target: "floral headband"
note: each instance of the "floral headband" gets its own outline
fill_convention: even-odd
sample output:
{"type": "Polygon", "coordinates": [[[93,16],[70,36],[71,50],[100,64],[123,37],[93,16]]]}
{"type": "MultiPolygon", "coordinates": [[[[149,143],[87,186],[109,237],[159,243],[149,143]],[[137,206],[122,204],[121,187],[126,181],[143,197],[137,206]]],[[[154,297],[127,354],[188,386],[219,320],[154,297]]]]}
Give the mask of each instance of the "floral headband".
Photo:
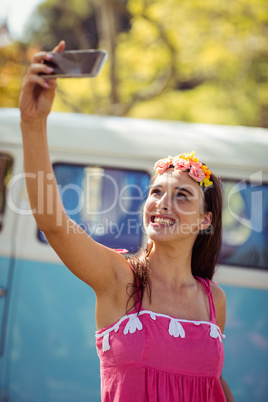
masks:
{"type": "Polygon", "coordinates": [[[198,161],[198,158],[194,156],[196,152],[192,151],[194,152],[182,154],[174,157],[169,156],[166,158],[161,159],[156,162],[154,168],[157,174],[161,174],[171,167],[175,169],[175,170],[186,171],[188,172],[189,176],[197,182],[199,182],[201,187],[204,183],[205,188],[213,184],[213,182],[209,180],[211,176],[211,171],[207,167],[207,166],[198,161]]]}

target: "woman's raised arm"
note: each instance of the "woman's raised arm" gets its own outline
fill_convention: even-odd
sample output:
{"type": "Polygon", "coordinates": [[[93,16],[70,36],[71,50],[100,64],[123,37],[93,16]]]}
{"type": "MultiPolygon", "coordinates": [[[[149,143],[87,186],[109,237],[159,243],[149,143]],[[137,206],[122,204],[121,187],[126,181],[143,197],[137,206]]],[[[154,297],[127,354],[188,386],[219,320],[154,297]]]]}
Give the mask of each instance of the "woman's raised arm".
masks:
{"type": "MultiPolygon", "coordinates": [[[[48,241],[64,263],[74,274],[92,287],[98,295],[109,289],[116,289],[118,284],[126,282],[131,276],[128,264],[123,256],[112,250],[97,243],[92,239],[77,225],[67,215],[61,201],[49,154],[46,129],[47,119],[53,103],[56,87],[56,79],[47,79],[39,73],[51,73],[50,69],[42,61],[51,60],[52,56],[46,52],[40,52],[35,55],[24,79],[20,98],[21,128],[23,140],[24,162],[27,190],[33,214],[38,226],[44,233],[48,241]],[[42,177],[42,192],[38,191],[40,186],[39,177],[42,177]]],[[[52,51],[59,52],[64,50],[65,44],[63,41],[52,51]]]]}

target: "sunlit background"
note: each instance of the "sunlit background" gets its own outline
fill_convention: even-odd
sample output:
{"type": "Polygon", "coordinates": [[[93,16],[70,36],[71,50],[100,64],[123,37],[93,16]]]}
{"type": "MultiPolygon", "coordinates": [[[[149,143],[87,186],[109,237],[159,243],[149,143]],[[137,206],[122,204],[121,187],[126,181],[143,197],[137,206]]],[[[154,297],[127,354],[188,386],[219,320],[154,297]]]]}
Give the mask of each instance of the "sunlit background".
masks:
{"type": "Polygon", "coordinates": [[[238,0],[234,1],[206,0],[201,1],[191,0],[117,0],[112,2],[108,0],[23,0],[2,0],[0,7],[0,60],[1,65],[0,88],[0,107],[17,107],[22,78],[34,52],[40,49],[51,50],[62,38],[66,41],[67,49],[106,48],[109,53],[109,58],[99,77],[93,79],[85,78],[78,80],[65,79],[59,81],[57,96],[54,105],[54,110],[96,114],[174,120],[231,125],[268,127],[268,4],[266,0],[238,0]]]}

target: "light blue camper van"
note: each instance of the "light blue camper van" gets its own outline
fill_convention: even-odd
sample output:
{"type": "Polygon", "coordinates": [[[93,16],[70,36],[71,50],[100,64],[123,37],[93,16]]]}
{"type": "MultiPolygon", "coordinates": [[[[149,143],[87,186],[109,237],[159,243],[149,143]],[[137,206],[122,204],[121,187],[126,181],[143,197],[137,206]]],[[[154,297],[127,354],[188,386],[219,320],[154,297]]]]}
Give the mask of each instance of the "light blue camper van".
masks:
{"type": "MultiPolygon", "coordinates": [[[[135,254],[145,242],[141,219],[141,213],[154,162],[166,155],[195,150],[201,160],[206,161],[211,170],[222,177],[224,185],[224,239],[220,263],[215,278],[227,295],[227,310],[224,375],[237,401],[268,401],[268,321],[267,317],[268,295],[268,129],[219,126],[110,117],[99,117],[74,114],[51,113],[48,126],[50,152],[65,208],[75,221],[95,239],[112,248],[124,248],[135,254]]],[[[0,113],[0,402],[100,402],[99,363],[95,347],[94,292],[66,269],[38,229],[31,213],[24,181],[22,148],[18,110],[2,109],[0,113]]],[[[42,184],[42,171],[38,180],[42,184]]]]}

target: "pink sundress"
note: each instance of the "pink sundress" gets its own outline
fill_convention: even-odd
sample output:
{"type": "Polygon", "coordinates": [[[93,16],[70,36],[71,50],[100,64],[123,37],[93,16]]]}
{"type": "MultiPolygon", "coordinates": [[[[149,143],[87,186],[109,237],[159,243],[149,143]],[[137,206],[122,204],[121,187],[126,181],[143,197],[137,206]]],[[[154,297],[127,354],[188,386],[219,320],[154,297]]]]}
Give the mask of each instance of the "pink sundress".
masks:
{"type": "Polygon", "coordinates": [[[226,401],[220,380],[224,359],[223,336],[216,322],[215,309],[208,279],[197,278],[204,286],[209,299],[210,311],[210,321],[184,320],[143,309],[138,313],[136,309],[124,316],[114,324],[96,332],[96,344],[101,366],[101,397],[103,402],[174,402],[178,401],[187,402],[219,402],[226,401]]]}

